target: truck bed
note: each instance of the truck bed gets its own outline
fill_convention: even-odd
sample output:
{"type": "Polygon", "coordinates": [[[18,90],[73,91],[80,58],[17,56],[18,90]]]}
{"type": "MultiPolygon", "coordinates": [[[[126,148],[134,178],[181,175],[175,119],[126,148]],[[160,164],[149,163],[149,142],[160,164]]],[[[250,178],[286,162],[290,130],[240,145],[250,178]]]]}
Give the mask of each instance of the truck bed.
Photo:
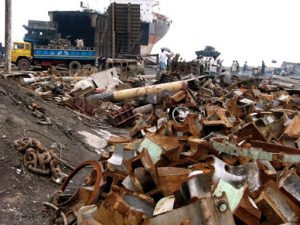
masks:
{"type": "Polygon", "coordinates": [[[43,48],[35,47],[33,53],[35,59],[40,59],[59,60],[76,60],[80,61],[84,60],[91,61],[96,59],[96,51],[92,48],[76,49],[78,48],[70,49],[57,49],[43,48]]]}

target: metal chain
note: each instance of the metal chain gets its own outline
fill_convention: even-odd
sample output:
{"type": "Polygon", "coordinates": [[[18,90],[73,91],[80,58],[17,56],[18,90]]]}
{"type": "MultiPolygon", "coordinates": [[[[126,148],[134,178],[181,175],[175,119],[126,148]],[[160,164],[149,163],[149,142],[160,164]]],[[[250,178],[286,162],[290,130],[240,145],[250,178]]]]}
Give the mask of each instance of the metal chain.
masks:
{"type": "Polygon", "coordinates": [[[40,141],[34,138],[25,137],[14,141],[14,146],[17,151],[24,153],[24,165],[30,172],[35,173],[42,175],[51,175],[51,180],[56,183],[61,184],[68,175],[62,172],[59,166],[59,159],[57,154],[53,150],[49,150],[43,147],[40,141]]]}

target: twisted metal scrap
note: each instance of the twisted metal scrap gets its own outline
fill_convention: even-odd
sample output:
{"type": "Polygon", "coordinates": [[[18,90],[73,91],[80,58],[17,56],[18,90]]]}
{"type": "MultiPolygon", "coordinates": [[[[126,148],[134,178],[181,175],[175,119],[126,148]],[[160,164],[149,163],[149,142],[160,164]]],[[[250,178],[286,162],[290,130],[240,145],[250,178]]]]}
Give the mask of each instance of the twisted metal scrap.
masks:
{"type": "Polygon", "coordinates": [[[14,141],[14,146],[17,151],[24,153],[24,165],[30,172],[35,173],[42,175],[52,175],[51,180],[56,183],[61,184],[63,180],[68,176],[62,172],[59,166],[59,160],[57,154],[53,150],[49,150],[43,147],[40,141],[34,138],[25,137],[14,141]]]}

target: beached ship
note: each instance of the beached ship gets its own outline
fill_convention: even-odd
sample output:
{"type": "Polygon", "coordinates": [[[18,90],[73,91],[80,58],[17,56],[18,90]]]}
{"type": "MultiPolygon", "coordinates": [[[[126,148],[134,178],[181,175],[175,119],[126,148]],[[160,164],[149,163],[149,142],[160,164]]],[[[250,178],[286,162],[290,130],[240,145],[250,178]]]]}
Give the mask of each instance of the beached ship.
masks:
{"type": "Polygon", "coordinates": [[[95,48],[98,55],[109,57],[123,57],[137,55],[143,56],[150,54],[154,45],[168,32],[171,22],[167,17],[157,12],[158,2],[155,0],[117,0],[112,2],[105,13],[101,13],[85,8],[81,11],[51,11],[48,13],[50,17],[50,21],[29,21],[27,26],[23,27],[29,32],[24,36],[24,41],[29,41],[37,45],[46,45],[55,38],[68,39],[73,45],[77,39],[83,39],[86,47],[91,47],[95,48]]]}

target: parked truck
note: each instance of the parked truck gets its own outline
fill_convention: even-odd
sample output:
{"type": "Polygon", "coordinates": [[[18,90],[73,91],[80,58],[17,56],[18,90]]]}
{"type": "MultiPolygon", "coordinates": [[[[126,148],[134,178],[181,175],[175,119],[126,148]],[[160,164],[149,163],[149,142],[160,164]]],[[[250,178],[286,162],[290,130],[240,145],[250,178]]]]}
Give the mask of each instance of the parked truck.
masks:
{"type": "Polygon", "coordinates": [[[96,53],[95,49],[91,48],[78,48],[74,47],[66,48],[59,47],[39,46],[35,46],[28,42],[13,42],[12,58],[11,62],[18,66],[19,70],[29,70],[31,65],[38,65],[44,67],[49,67],[57,65],[62,64],[69,67],[69,69],[74,70],[80,69],[84,64],[96,65],[96,53]]]}

